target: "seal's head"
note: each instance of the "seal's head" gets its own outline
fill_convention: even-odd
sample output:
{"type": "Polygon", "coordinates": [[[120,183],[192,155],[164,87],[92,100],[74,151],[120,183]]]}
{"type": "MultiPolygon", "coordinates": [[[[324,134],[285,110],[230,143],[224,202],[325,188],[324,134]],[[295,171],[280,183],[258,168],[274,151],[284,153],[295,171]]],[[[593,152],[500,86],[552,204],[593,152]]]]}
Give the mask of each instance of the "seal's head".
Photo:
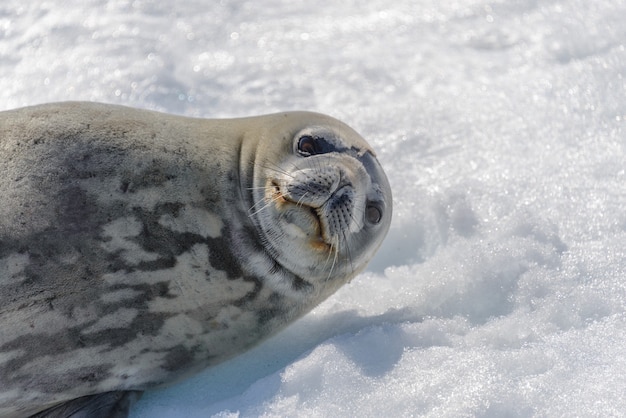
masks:
{"type": "Polygon", "coordinates": [[[276,121],[280,128],[261,133],[266,137],[260,142],[272,141],[272,158],[265,158],[257,147],[256,170],[252,191],[253,199],[250,215],[259,229],[266,248],[279,266],[311,283],[338,281],[340,286],[364,268],[380,245],[389,228],[392,214],[392,198],[389,183],[371,147],[359,134],[341,122],[323,115],[295,112],[282,115],[284,119],[276,121]],[[268,139],[272,132],[281,134],[268,139]]]}

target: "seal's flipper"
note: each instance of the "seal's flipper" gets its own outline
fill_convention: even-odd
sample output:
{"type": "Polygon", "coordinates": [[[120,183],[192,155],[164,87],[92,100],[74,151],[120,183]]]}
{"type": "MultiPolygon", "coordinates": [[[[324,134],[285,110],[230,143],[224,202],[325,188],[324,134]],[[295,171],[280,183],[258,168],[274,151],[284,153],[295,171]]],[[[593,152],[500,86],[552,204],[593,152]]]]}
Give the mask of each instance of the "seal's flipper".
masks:
{"type": "Polygon", "coordinates": [[[137,391],[116,391],[82,397],[65,402],[31,416],[31,418],[125,418],[128,416],[130,407],[140,398],[143,392],[137,391]]]}

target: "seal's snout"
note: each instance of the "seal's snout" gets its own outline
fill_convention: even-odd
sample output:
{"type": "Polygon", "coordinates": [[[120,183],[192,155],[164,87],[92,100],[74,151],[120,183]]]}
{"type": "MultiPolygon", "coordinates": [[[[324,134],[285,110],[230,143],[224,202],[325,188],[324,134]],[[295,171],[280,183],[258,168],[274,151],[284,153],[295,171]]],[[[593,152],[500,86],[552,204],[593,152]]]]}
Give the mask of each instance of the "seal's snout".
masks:
{"type": "Polygon", "coordinates": [[[315,208],[319,208],[326,203],[340,186],[342,176],[340,171],[333,167],[318,167],[297,170],[286,177],[285,181],[283,194],[286,199],[297,203],[315,208]]]}
{"type": "Polygon", "coordinates": [[[330,250],[341,241],[346,240],[351,233],[359,230],[362,226],[362,222],[357,214],[359,205],[363,203],[356,189],[362,185],[353,179],[342,168],[334,166],[323,167],[317,164],[315,167],[296,170],[286,175],[279,181],[274,180],[271,184],[271,199],[282,212],[282,220],[290,225],[285,230],[291,235],[302,238],[311,245],[314,250],[330,250]]]}
{"type": "Polygon", "coordinates": [[[322,218],[325,232],[328,237],[331,241],[336,237],[346,234],[350,229],[350,225],[354,219],[354,202],[355,193],[354,188],[350,185],[346,185],[334,193],[322,208],[323,214],[322,218]]]}

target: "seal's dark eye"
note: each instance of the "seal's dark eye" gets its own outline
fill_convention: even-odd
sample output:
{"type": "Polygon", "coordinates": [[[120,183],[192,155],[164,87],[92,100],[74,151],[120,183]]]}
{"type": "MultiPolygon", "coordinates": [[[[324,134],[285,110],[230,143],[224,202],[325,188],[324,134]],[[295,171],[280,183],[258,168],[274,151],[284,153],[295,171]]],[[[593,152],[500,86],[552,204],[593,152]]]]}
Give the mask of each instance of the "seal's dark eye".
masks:
{"type": "Polygon", "coordinates": [[[381,221],[382,217],[382,210],[378,207],[374,205],[368,205],[365,210],[365,216],[367,221],[372,224],[377,224],[381,221]]]}
{"type": "Polygon", "coordinates": [[[309,136],[304,136],[299,139],[298,146],[298,150],[301,154],[306,155],[313,155],[318,153],[318,146],[316,138],[309,136]]]}
{"type": "Polygon", "coordinates": [[[329,143],[322,137],[307,135],[305,135],[299,138],[297,148],[298,152],[303,156],[309,156],[330,152],[334,149],[330,143],[329,143]]]}

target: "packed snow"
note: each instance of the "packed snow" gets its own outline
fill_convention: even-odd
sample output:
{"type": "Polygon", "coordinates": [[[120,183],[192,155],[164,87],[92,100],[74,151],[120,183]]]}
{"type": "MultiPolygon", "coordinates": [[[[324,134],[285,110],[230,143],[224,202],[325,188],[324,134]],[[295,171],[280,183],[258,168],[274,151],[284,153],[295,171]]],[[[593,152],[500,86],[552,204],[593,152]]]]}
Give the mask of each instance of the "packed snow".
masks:
{"type": "Polygon", "coordinates": [[[0,6],[0,106],[2,110],[51,101],[84,100],[114,103],[200,117],[233,117],[300,109],[331,114],[355,128],[375,147],[394,191],[394,219],[388,238],[368,269],[311,313],[275,337],[241,356],[169,388],[147,392],[131,413],[133,418],[194,417],[427,416],[432,417],[621,416],[626,410],[626,23],[626,0],[478,0],[312,1],[90,0],[44,1],[3,0],[0,6]]]}

